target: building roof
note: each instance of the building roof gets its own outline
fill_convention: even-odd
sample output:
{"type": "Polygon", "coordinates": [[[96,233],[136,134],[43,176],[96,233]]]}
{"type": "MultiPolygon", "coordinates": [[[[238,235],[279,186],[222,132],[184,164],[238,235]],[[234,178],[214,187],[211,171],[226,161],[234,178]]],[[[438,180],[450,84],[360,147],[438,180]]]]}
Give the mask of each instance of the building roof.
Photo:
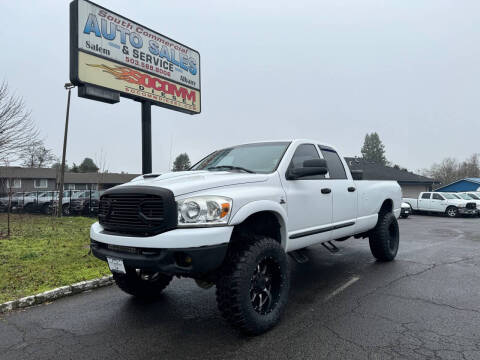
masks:
{"type": "Polygon", "coordinates": [[[413,173],[406,170],[398,169],[367,161],[362,158],[345,157],[345,160],[351,170],[363,170],[363,178],[366,180],[395,180],[402,184],[431,184],[438,183],[434,179],[413,173]]]}
{"type": "Polygon", "coordinates": [[[464,191],[474,191],[478,189],[476,188],[480,188],[480,178],[463,178],[465,179],[460,179],[451,183],[447,184],[436,189],[436,191],[443,191],[447,192],[451,191],[455,192],[464,191]],[[471,184],[475,184],[476,185],[471,185],[471,184]]]}
{"type": "MultiPolygon", "coordinates": [[[[119,184],[127,182],[140,175],[138,174],[108,173],[78,173],[66,172],[64,182],[68,184],[119,184]]],[[[11,167],[0,167],[0,178],[40,179],[56,179],[59,172],[57,169],[47,168],[33,168],[11,167]]]]}

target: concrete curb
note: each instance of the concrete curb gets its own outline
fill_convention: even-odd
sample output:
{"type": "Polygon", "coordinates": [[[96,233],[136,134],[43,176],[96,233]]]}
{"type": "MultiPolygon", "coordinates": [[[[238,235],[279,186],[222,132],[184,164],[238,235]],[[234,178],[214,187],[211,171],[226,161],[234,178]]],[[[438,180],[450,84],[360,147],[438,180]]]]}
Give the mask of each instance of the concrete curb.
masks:
{"type": "Polygon", "coordinates": [[[89,290],[111,285],[114,283],[113,276],[104,276],[104,277],[86,281],[82,281],[77,283],[53,289],[45,292],[11,301],[0,304],[0,314],[13,310],[22,309],[31,306],[40,304],[64,297],[83,292],[89,290]]]}

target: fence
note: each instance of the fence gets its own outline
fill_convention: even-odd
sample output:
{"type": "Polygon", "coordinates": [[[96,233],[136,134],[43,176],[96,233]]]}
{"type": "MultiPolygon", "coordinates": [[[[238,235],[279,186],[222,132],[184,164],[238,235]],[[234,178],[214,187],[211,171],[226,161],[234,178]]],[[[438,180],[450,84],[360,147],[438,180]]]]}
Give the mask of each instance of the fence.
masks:
{"type": "Polygon", "coordinates": [[[64,190],[62,204],[59,206],[59,195],[58,191],[16,192],[0,197],[0,211],[22,212],[29,213],[42,213],[46,215],[54,214],[61,210],[64,216],[80,215],[89,216],[95,216],[98,212],[99,198],[102,192],[95,190],[64,190]]]}

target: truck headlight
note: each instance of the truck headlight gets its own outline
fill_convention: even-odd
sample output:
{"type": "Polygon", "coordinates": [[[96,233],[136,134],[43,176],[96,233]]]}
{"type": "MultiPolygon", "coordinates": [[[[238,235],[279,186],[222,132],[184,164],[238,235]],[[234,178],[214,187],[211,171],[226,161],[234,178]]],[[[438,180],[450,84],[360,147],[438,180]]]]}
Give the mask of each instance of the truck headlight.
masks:
{"type": "Polygon", "coordinates": [[[177,201],[178,215],[178,227],[223,225],[227,224],[231,213],[232,199],[226,197],[214,196],[196,196],[177,201]]]}

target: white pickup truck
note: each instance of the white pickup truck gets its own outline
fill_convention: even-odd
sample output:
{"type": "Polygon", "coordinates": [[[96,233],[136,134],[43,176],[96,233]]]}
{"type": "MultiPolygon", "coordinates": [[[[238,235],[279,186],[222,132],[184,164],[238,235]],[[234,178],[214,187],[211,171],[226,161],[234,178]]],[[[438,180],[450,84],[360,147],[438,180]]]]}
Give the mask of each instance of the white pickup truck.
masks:
{"type": "Polygon", "coordinates": [[[403,201],[409,205],[413,211],[420,212],[434,212],[443,213],[450,217],[456,217],[460,214],[465,215],[477,215],[478,210],[475,202],[462,199],[449,193],[441,192],[423,192],[419,194],[418,199],[412,198],[404,198],[403,201]]]}
{"type": "Polygon", "coordinates": [[[399,231],[397,219],[400,214],[401,190],[398,184],[392,181],[355,181],[345,162],[333,147],[311,140],[294,140],[256,143],[235,146],[213,152],[187,171],[163,174],[148,174],[106,191],[100,198],[98,222],[92,225],[90,233],[92,254],[108,263],[118,286],[127,293],[140,297],[157,297],[170,282],[173,276],[194,278],[199,286],[206,288],[215,285],[219,310],[230,324],[248,334],[258,334],[268,330],[278,322],[287,303],[290,281],[287,253],[300,263],[308,259],[298,250],[319,243],[335,248],[331,240],[343,241],[352,236],[356,238],[368,238],[372,255],[382,262],[395,259],[399,244],[399,231]]]}

